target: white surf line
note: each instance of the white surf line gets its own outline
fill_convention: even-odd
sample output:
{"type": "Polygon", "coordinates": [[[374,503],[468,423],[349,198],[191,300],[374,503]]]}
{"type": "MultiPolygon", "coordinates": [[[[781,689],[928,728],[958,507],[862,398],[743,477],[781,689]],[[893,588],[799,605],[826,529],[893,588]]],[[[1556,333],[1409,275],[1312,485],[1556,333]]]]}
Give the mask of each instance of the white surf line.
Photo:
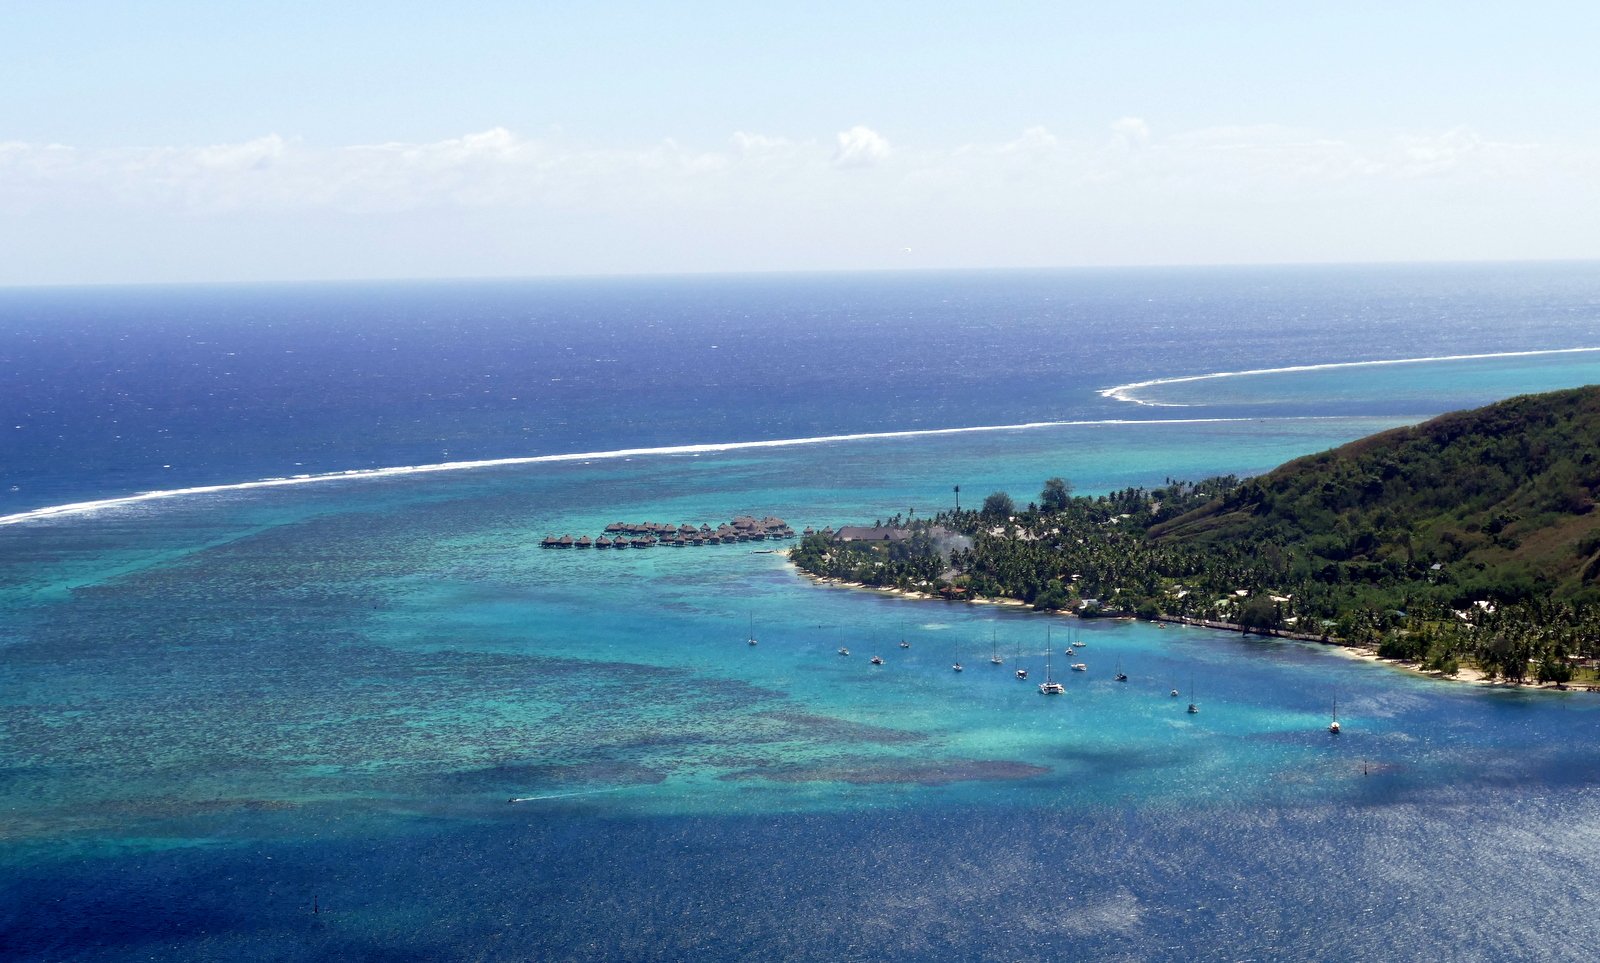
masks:
{"type": "Polygon", "coordinates": [[[618,787],[611,789],[585,791],[529,797],[516,797],[508,799],[508,803],[520,803],[534,801],[582,796],[622,791],[630,787],[618,787]]]}
{"type": "Polygon", "coordinates": [[[1138,389],[1161,385],[1233,377],[1268,374],[1301,372],[1355,367],[1396,365],[1433,362],[1548,355],[1600,351],[1600,347],[1581,347],[1579,348],[1554,349],[1367,361],[1328,363],[1274,368],[1210,373],[1190,376],[1156,379],[1103,389],[1098,393],[1103,397],[1150,407],[1192,407],[1196,405],[1178,403],[1149,401],[1134,397],[1130,393],[1138,389]]]}
{"type": "Polygon", "coordinates": [[[1071,426],[1188,424],[1255,421],[1260,418],[1231,417],[1172,419],[1117,419],[1033,422],[1020,424],[848,434],[800,438],[627,449],[608,451],[544,455],[355,470],[139,493],[132,495],[46,507],[0,517],[0,526],[47,518],[88,513],[143,502],[180,497],[343,480],[382,478],[413,474],[522,465],[629,458],[639,456],[695,454],[869,440],[1071,426]]]}

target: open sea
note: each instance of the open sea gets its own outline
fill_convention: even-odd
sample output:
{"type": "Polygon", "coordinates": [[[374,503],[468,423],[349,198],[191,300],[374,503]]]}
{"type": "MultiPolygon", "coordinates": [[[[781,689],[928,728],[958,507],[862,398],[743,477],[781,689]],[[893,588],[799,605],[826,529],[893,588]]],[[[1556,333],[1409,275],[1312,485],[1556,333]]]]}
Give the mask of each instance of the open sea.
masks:
{"type": "Polygon", "coordinates": [[[718,524],[747,513],[819,528],[938,510],[1003,489],[1025,504],[1051,475],[1071,478],[1080,493],[1262,470],[1373,432],[1516,394],[1600,382],[1600,264],[1565,264],[1011,272],[7,290],[0,292],[0,952],[4,960],[524,961],[1594,960],[1600,935],[1600,695],[1469,688],[1356,661],[1329,647],[1125,621],[1081,623],[1020,608],[904,599],[808,582],[769,543],[627,550],[541,550],[546,534],[598,535],[613,520],[718,524]],[[1048,626],[1082,635],[1064,698],[1038,696],[1048,626]],[[1322,731],[1336,697],[1344,734],[1322,731]]]}

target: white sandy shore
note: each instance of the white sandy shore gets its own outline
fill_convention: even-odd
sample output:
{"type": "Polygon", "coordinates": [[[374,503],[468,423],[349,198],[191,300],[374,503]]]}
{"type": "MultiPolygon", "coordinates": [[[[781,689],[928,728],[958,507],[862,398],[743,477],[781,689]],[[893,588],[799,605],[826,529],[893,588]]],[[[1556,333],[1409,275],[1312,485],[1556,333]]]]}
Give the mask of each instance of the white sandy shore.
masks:
{"type": "MultiPolygon", "coordinates": [[[[1561,686],[1554,683],[1516,682],[1501,679],[1491,680],[1480,670],[1463,666],[1455,676],[1446,676],[1440,672],[1427,670],[1414,663],[1380,658],[1375,650],[1307,639],[1288,638],[1284,640],[1323,645],[1341,657],[1379,664],[1398,670],[1439,681],[1500,688],[1558,691],[1600,691],[1600,686],[1578,685],[1561,686]]],[[[1012,599],[973,598],[969,599],[949,599],[935,594],[866,585],[862,583],[818,576],[800,570],[790,562],[797,573],[819,585],[866,591],[912,599],[941,601],[1029,608],[1027,603],[1012,599]]],[[[1190,628],[1211,628],[1215,631],[1234,631],[1210,626],[1191,625],[1174,621],[1163,621],[1155,624],[1183,625],[1190,628]]],[[[1079,618],[1074,613],[1053,612],[1048,614],[1069,618],[1079,618]]]]}

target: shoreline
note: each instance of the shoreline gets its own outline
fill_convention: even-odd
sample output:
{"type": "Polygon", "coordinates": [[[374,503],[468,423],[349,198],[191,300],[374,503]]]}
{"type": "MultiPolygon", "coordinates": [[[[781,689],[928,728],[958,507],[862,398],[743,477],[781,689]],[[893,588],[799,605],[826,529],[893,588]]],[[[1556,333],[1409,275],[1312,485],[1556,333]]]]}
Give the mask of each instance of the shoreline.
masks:
{"type": "MultiPolygon", "coordinates": [[[[1238,624],[1176,616],[1162,616],[1148,621],[1179,625],[1318,644],[1332,648],[1339,656],[1384,666],[1436,681],[1489,688],[1562,692],[1600,692],[1600,685],[1547,683],[1490,679],[1478,669],[1464,666],[1453,676],[1445,676],[1442,672],[1426,669],[1417,663],[1381,658],[1373,649],[1342,644],[1330,636],[1273,629],[1250,629],[1238,624]]],[[[1026,602],[1014,599],[995,599],[980,597],[954,599],[930,593],[879,586],[816,575],[802,570],[786,557],[785,562],[798,574],[819,586],[860,590],[914,600],[929,600],[949,603],[1031,608],[1026,602]]],[[[1082,617],[1070,612],[1052,611],[1039,614],[1078,619],[1082,617]]],[[[1132,616],[1098,618],[1094,621],[1138,620],[1132,616]]]]}

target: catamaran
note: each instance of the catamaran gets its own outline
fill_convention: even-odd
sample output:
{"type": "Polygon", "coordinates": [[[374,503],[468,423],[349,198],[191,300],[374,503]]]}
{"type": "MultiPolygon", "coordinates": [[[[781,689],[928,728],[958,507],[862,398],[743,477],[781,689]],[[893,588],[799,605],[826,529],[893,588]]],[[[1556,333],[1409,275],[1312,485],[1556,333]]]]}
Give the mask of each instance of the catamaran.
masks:
{"type": "Polygon", "coordinates": [[[1016,662],[1019,666],[1014,673],[1019,680],[1026,680],[1028,675],[1028,671],[1020,666],[1021,655],[1020,638],[1018,639],[1016,653],[1016,662]]]}
{"type": "Polygon", "coordinates": [[[1337,701],[1335,697],[1333,705],[1333,716],[1331,724],[1327,726],[1327,731],[1331,734],[1337,735],[1342,731],[1337,716],[1337,701]]]}
{"type": "Polygon", "coordinates": [[[754,635],[753,620],[753,613],[750,614],[750,625],[749,636],[747,641],[749,645],[753,646],[758,644],[758,641],[754,635]]]}
{"type": "Polygon", "coordinates": [[[1039,685],[1040,694],[1051,695],[1064,694],[1065,690],[1063,685],[1053,680],[1051,653],[1053,646],[1050,640],[1049,631],[1047,626],[1047,637],[1046,660],[1047,680],[1039,685]]]}
{"type": "Polygon", "coordinates": [[[1191,700],[1186,711],[1190,714],[1195,714],[1199,712],[1197,704],[1194,697],[1194,683],[1193,676],[1191,676],[1191,700]]]}
{"type": "Polygon", "coordinates": [[[999,665],[1003,664],[1003,660],[998,656],[996,647],[997,642],[994,630],[992,628],[991,643],[991,663],[995,665],[999,665]]]}

